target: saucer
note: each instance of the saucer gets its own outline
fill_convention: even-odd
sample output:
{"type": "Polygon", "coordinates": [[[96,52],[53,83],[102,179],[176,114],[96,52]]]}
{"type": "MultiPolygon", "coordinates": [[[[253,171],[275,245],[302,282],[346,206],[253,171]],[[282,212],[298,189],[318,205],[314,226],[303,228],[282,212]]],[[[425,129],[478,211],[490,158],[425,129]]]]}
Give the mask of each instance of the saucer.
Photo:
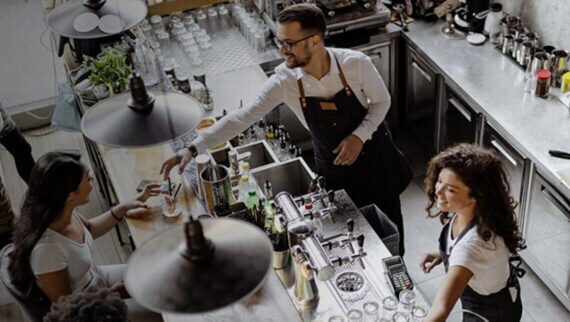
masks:
{"type": "Polygon", "coordinates": [[[475,45],[479,45],[483,44],[486,40],[486,38],[483,34],[477,33],[470,33],[466,38],[466,39],[470,44],[475,45]]]}

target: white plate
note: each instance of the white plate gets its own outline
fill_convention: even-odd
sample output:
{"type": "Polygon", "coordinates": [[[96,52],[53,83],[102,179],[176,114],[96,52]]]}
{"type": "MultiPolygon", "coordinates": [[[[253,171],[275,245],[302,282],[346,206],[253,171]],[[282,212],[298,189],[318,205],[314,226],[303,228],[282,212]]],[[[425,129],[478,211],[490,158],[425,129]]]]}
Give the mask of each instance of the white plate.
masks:
{"type": "Polygon", "coordinates": [[[116,34],[121,32],[122,31],[125,24],[124,22],[119,16],[115,15],[105,15],[99,19],[98,26],[101,31],[108,34],[116,34]]]}
{"type": "Polygon", "coordinates": [[[76,17],[73,22],[73,26],[76,31],[81,32],[88,32],[93,30],[97,27],[99,22],[99,18],[96,14],[88,12],[81,14],[76,17]]]}
{"type": "Polygon", "coordinates": [[[466,39],[470,44],[475,45],[479,45],[483,44],[486,40],[486,38],[483,34],[477,33],[470,33],[466,38],[466,39]]]}

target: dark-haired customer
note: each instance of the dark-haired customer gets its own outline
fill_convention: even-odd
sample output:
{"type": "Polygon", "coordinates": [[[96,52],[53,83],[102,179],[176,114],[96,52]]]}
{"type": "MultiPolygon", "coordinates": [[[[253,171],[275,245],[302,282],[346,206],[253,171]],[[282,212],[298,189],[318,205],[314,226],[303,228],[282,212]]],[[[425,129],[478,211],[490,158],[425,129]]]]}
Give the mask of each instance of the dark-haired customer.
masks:
{"type": "Polygon", "coordinates": [[[93,240],[105,234],[124,218],[128,210],[147,206],[143,203],[150,197],[159,194],[160,185],[149,185],[133,200],[121,203],[100,215],[88,220],[79,214],[76,208],[89,202],[89,196],[93,188],[90,170],[77,151],[54,151],[40,157],[32,171],[31,177],[16,226],[13,241],[15,248],[10,255],[11,259],[9,268],[12,284],[23,293],[33,287],[32,283],[36,283],[52,302],[75,291],[90,287],[101,288],[109,288],[120,293],[124,297],[128,297],[122,281],[126,265],[118,265],[98,266],[94,264],[92,250],[93,240]]]}
{"type": "Polygon", "coordinates": [[[128,321],[128,310],[126,305],[121,299],[118,294],[102,287],[101,289],[89,289],[75,292],[69,295],[62,297],[56,302],[52,304],[50,311],[44,318],[44,322],[66,322],[70,321],[93,322],[124,322],[128,321]]]}
{"type": "MultiPolygon", "coordinates": [[[[520,286],[509,265],[510,255],[525,247],[517,224],[514,210],[517,204],[510,195],[509,183],[501,161],[492,151],[471,144],[461,144],[442,151],[429,162],[425,181],[429,202],[426,209],[429,217],[438,217],[445,224],[439,238],[440,251],[426,255],[419,265],[427,274],[437,265],[443,262],[446,270],[446,275],[425,321],[445,321],[456,302],[460,297],[463,309],[473,312],[491,321],[499,321],[503,322],[520,321],[522,314],[522,305],[520,295],[520,286]]],[[[481,321],[477,316],[464,312],[464,321],[481,321]]]]}

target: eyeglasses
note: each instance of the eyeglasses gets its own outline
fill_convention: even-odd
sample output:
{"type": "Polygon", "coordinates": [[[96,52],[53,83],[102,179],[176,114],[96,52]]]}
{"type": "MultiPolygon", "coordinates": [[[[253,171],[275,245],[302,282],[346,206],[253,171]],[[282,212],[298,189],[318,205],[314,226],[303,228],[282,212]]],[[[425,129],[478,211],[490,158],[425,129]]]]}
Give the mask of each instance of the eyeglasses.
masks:
{"type": "Polygon", "coordinates": [[[300,39],[295,41],[291,41],[285,40],[283,41],[281,40],[276,37],[274,37],[274,40],[275,42],[279,48],[279,49],[283,48],[287,51],[291,51],[294,45],[295,45],[300,42],[308,39],[316,35],[317,34],[313,34],[300,39]]]}

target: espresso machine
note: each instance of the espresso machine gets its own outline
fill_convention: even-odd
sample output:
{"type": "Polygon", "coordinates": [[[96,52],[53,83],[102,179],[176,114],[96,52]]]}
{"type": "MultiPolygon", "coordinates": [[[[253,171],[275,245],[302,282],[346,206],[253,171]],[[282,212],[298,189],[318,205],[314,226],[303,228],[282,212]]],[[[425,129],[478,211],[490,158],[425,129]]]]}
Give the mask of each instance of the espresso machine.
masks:
{"type": "Polygon", "coordinates": [[[490,7],[490,0],[460,0],[461,4],[455,11],[454,22],[456,29],[466,32],[480,32],[483,30],[485,19],[490,7]]]}
{"type": "Polygon", "coordinates": [[[355,30],[384,28],[389,23],[390,11],[378,0],[263,0],[256,0],[254,3],[273,32],[276,32],[276,28],[275,19],[279,12],[288,6],[297,3],[307,2],[316,4],[322,10],[325,15],[327,24],[327,36],[355,30]]]}

